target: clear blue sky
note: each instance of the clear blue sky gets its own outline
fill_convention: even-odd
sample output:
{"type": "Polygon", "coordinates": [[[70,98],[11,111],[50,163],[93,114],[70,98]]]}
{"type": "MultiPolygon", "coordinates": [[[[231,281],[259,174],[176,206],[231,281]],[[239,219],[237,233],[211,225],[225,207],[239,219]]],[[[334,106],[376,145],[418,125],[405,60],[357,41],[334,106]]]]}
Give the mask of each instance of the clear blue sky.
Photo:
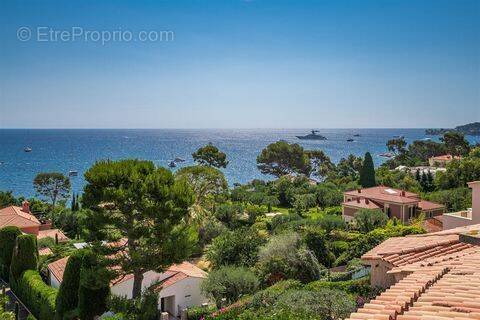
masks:
{"type": "Polygon", "coordinates": [[[0,8],[0,127],[81,128],[305,128],[388,127],[447,127],[480,120],[480,0],[456,0],[300,1],[267,0],[129,1],[114,0],[108,1],[19,1],[1,0],[0,8]],[[143,30],[172,30],[175,40],[167,42],[116,41],[103,44],[92,41],[18,41],[17,32],[20,27],[29,27],[35,37],[37,28],[49,27],[55,30],[69,30],[73,27],[94,31],[126,30],[135,34],[143,30]]]}

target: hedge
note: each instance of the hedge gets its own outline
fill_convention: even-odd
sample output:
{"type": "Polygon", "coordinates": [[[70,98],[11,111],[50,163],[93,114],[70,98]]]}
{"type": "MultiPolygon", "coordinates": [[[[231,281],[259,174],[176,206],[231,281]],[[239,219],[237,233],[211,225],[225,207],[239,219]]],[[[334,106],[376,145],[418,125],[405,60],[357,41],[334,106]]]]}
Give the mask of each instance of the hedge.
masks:
{"type": "Polygon", "coordinates": [[[15,246],[16,238],[22,233],[18,227],[12,226],[8,226],[0,229],[0,276],[6,280],[8,280],[10,267],[12,256],[13,250],[15,246]]]}
{"type": "Polygon", "coordinates": [[[57,294],[57,290],[44,283],[39,273],[35,270],[26,270],[17,281],[14,293],[19,297],[38,320],[53,320],[55,313],[55,306],[57,294]]]}
{"type": "Polygon", "coordinates": [[[58,292],[56,304],[57,304],[57,319],[63,319],[65,314],[72,311],[77,308],[78,302],[78,292],[80,280],[80,275],[82,260],[82,250],[71,255],[68,260],[64,273],[63,280],[61,284],[58,292]]]}
{"type": "Polygon", "coordinates": [[[317,291],[323,288],[336,289],[352,294],[363,296],[369,296],[373,289],[370,285],[369,277],[365,277],[358,279],[354,280],[342,281],[337,281],[333,282],[329,281],[323,281],[321,280],[309,283],[305,287],[306,290],[317,291]]]}
{"type": "Polygon", "coordinates": [[[36,238],[34,235],[24,234],[17,237],[15,246],[13,251],[11,264],[10,267],[10,281],[13,289],[15,289],[15,282],[18,281],[24,271],[29,270],[36,270],[38,261],[38,254],[36,238]]]}

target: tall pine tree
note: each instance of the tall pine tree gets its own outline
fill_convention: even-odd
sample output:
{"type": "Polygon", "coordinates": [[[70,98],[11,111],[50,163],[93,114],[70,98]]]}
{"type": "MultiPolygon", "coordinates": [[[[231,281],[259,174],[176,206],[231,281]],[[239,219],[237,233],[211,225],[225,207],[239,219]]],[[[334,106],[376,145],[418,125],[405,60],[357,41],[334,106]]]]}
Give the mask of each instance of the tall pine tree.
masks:
{"type": "Polygon", "coordinates": [[[375,176],[375,172],[373,160],[371,155],[368,151],[365,155],[361,170],[360,171],[360,183],[362,187],[366,188],[376,186],[375,176]]]}

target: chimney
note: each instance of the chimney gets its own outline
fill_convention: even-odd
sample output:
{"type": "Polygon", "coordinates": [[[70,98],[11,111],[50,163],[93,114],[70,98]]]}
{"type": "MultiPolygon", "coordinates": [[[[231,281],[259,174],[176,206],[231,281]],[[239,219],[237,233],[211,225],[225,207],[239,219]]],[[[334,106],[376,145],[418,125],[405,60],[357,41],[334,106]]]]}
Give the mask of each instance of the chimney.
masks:
{"type": "Polygon", "coordinates": [[[404,196],[406,195],[404,190],[402,190],[401,195],[402,197],[406,197],[404,196]]]}
{"type": "Polygon", "coordinates": [[[361,189],[359,187],[357,190],[358,193],[361,193],[361,189]]]}
{"type": "Polygon", "coordinates": [[[22,202],[22,211],[28,213],[30,213],[29,202],[26,200],[22,202]]]}
{"type": "Polygon", "coordinates": [[[369,202],[369,201],[366,197],[365,200],[365,204],[367,204],[368,206],[369,202]]]}

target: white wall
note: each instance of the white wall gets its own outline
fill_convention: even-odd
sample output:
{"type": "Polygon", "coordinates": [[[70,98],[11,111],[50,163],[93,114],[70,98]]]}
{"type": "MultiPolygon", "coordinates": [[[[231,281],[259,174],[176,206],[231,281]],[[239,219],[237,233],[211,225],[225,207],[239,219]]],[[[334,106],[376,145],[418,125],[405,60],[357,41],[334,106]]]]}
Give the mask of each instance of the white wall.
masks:
{"type": "MultiPolygon", "coordinates": [[[[111,287],[111,292],[116,295],[125,297],[131,300],[132,296],[133,282],[133,278],[126,280],[121,282],[111,287]]],[[[161,281],[168,277],[168,274],[164,273],[161,274],[153,271],[149,271],[144,274],[144,278],[142,284],[142,290],[145,290],[155,282],[157,281],[161,281]]]]}
{"type": "Polygon", "coordinates": [[[58,289],[60,287],[60,283],[56,278],[51,272],[49,272],[50,284],[51,287],[58,289]]]}
{"type": "Polygon", "coordinates": [[[175,309],[177,314],[173,314],[177,316],[180,315],[179,311],[186,308],[193,306],[199,306],[204,303],[208,303],[210,301],[204,296],[203,296],[200,289],[203,278],[198,278],[188,277],[171,285],[166,288],[162,289],[159,294],[159,309],[160,307],[160,299],[163,297],[175,296],[175,309]],[[180,310],[179,310],[178,306],[180,306],[180,310]]]}

